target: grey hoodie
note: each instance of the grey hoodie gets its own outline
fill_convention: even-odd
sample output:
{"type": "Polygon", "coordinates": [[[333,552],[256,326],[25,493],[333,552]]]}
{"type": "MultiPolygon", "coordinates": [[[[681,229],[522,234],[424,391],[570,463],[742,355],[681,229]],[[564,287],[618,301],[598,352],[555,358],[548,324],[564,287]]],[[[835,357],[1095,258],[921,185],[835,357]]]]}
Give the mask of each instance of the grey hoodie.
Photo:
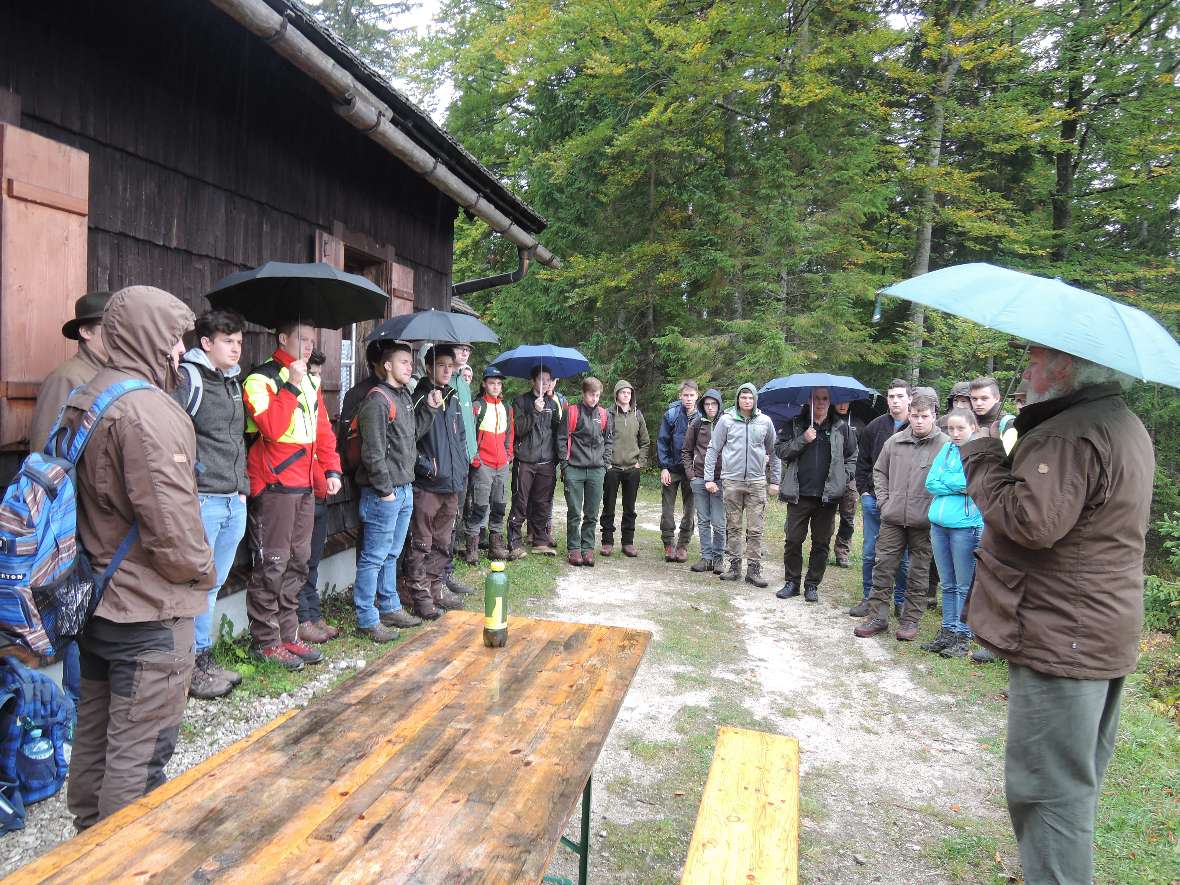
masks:
{"type": "Polygon", "coordinates": [[[703,473],[705,477],[714,476],[719,457],[721,481],[767,482],[772,485],[778,485],[782,466],[774,453],[775,432],[771,418],[757,409],[757,390],[753,384],[746,383],[739,388],[734,405],[717,419],[706,455],[703,473]],[[749,419],[742,416],[736,402],[743,390],[754,395],[754,409],[749,419]]]}
{"type": "MultiPolygon", "coordinates": [[[[246,471],[245,417],[239,365],[223,372],[215,368],[202,348],[194,347],[182,355],[181,362],[195,366],[202,377],[202,396],[197,412],[192,418],[197,444],[197,486],[199,493],[215,495],[248,494],[250,489],[246,471]]],[[[184,408],[189,398],[189,375],[181,371],[179,384],[172,392],[173,398],[184,408]]]]}

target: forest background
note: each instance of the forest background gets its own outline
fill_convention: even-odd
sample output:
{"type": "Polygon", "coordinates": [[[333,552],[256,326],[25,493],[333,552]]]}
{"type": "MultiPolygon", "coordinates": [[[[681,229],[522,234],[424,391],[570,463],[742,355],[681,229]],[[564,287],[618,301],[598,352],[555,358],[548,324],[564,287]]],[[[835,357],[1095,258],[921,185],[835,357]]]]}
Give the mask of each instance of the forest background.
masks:
{"type": "MultiPolygon", "coordinates": [[[[365,58],[430,110],[469,150],[550,221],[543,242],[565,262],[559,271],[535,267],[520,284],[473,295],[471,300],[508,346],[537,341],[580,346],[603,382],[631,379],[653,425],[685,376],[724,390],[805,369],[848,373],[879,389],[897,374],[933,384],[944,398],[953,382],[991,371],[1006,390],[1024,360],[1005,335],[888,298],[874,324],[875,293],[882,285],[948,265],[981,260],[1062,279],[1147,310],[1176,334],[1180,313],[1180,0],[869,0],[441,0],[429,29],[399,28],[412,5],[398,0],[324,0],[312,10],[365,58]]],[[[1180,525],[1167,516],[1180,510],[1180,391],[1140,383],[1128,398],[1155,438],[1158,460],[1150,556],[1170,633],[1180,625],[1180,552],[1180,525]]],[[[459,218],[454,277],[462,280],[515,266],[515,250],[482,224],[459,218]]]]}

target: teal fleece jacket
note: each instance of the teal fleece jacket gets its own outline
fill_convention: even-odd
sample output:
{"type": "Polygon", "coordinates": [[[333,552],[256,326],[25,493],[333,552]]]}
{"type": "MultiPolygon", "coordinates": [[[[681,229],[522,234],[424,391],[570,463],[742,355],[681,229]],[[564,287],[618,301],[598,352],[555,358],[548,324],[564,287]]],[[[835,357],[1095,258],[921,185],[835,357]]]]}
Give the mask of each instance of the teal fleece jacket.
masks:
{"type": "Polygon", "coordinates": [[[984,523],[981,512],[966,492],[967,482],[958,447],[952,442],[947,442],[936,456],[928,471],[925,483],[927,490],[934,496],[927,515],[931,523],[946,528],[982,528],[984,523]]]}

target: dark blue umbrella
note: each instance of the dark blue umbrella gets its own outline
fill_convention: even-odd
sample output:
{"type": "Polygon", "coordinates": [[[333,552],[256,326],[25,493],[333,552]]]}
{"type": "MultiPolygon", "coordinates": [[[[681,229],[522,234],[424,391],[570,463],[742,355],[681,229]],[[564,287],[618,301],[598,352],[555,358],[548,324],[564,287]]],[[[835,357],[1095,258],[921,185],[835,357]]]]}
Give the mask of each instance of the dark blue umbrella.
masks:
{"type": "Polygon", "coordinates": [[[220,280],[206,296],[213,307],[237,311],[248,321],[271,329],[287,321],[298,321],[314,327],[337,329],[349,324],[384,316],[389,296],[379,287],[364,277],[339,270],[324,263],[288,263],[270,261],[257,268],[234,273],[220,280]]]}
{"type": "Polygon", "coordinates": [[[555,378],[563,378],[583,373],[589,370],[589,361],[581,352],[575,349],[546,344],[539,345],[522,345],[498,356],[488,365],[498,369],[507,376],[519,378],[529,378],[536,367],[541,366],[555,378]]]}
{"type": "Polygon", "coordinates": [[[759,410],[768,415],[771,419],[776,431],[781,431],[784,426],[801,412],[802,406],[796,404],[780,403],[772,403],[766,406],[759,400],[759,410]]]}
{"type": "Polygon", "coordinates": [[[794,405],[802,407],[810,402],[812,391],[816,388],[828,388],[832,404],[872,398],[878,393],[852,377],[821,373],[800,373],[781,378],[774,379],[763,386],[758,392],[758,404],[760,409],[768,412],[768,407],[776,405],[794,405]]]}
{"type": "Polygon", "coordinates": [[[468,343],[486,342],[498,343],[498,336],[478,318],[465,314],[430,309],[385,319],[365,338],[366,342],[382,339],[419,342],[468,343]]]}

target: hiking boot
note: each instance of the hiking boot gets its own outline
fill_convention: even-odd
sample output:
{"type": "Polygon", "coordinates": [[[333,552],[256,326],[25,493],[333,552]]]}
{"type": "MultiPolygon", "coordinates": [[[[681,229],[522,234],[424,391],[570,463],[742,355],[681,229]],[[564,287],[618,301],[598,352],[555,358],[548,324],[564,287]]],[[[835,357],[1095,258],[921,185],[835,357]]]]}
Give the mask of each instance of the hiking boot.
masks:
{"type": "Polygon", "coordinates": [[[806,582],[804,590],[804,600],[810,603],[814,603],[818,602],[818,588],[817,584],[810,582],[806,582]]]}
{"type": "Polygon", "coordinates": [[[567,559],[568,563],[572,566],[579,567],[584,564],[582,555],[580,550],[570,550],[567,559]]]}
{"type": "Polygon", "coordinates": [[[424,604],[414,604],[413,609],[413,615],[419,618],[423,621],[434,621],[441,617],[443,613],[433,603],[428,606],[424,604]]]}
{"type": "Polygon", "coordinates": [[[966,637],[956,635],[950,644],[949,644],[939,652],[940,656],[947,658],[959,658],[967,656],[969,650],[970,642],[966,637]]]}
{"type": "Polygon", "coordinates": [[[637,549],[634,544],[624,544],[622,548],[623,554],[627,557],[633,558],[638,557],[639,554],[637,549]]]}
{"type": "Polygon", "coordinates": [[[301,660],[304,664],[316,664],[322,662],[324,657],[320,651],[301,641],[297,640],[293,642],[283,643],[283,647],[289,652],[301,660]]]}
{"type": "Polygon", "coordinates": [[[551,544],[544,544],[542,545],[534,545],[533,552],[545,556],[557,556],[557,549],[551,544]]]}
{"type": "Polygon", "coordinates": [[[973,662],[982,664],[993,663],[999,659],[989,650],[981,647],[970,653],[970,658],[973,662]]]}
{"type": "Polygon", "coordinates": [[[302,659],[288,651],[284,645],[276,645],[277,646],[256,647],[252,649],[251,654],[257,659],[274,663],[290,671],[297,671],[303,669],[304,663],[302,659]]]}
{"type": "MultiPolygon", "coordinates": [[[[221,667],[216,661],[212,655],[212,649],[207,649],[205,653],[207,655],[204,667],[212,676],[226,682],[232,687],[239,685],[242,681],[242,675],[236,671],[221,667]]],[[[198,662],[200,657],[198,654],[198,662]]]]}
{"type": "Polygon", "coordinates": [[[850,617],[860,618],[867,617],[872,611],[869,600],[865,598],[849,609],[848,613],[850,617]]]}
{"type": "Polygon", "coordinates": [[[764,588],[768,587],[768,581],[762,577],[760,563],[752,562],[747,563],[747,569],[745,578],[745,582],[759,588],[764,588]]]}
{"type": "Polygon", "coordinates": [[[775,594],[778,599],[787,599],[795,597],[799,595],[798,584],[793,581],[787,580],[781,588],[775,594]]]}
{"type": "Polygon", "coordinates": [[[854,635],[859,638],[867,638],[875,636],[888,631],[888,623],[880,619],[873,618],[866,621],[854,629],[854,635]]]}
{"type": "Polygon", "coordinates": [[[488,553],[490,559],[504,561],[512,558],[513,554],[506,545],[502,533],[494,532],[489,535],[488,546],[487,545],[488,553]]]}
{"type": "Polygon", "coordinates": [[[523,558],[527,555],[527,551],[522,547],[511,548],[509,558],[514,561],[517,561],[523,558]]]}
{"type": "Polygon", "coordinates": [[[717,556],[712,560],[711,565],[712,572],[717,575],[723,574],[725,568],[724,563],[724,556],[717,556]]]}
{"type": "Polygon", "coordinates": [[[676,562],[675,549],[674,545],[665,545],[664,549],[665,559],[666,562],[676,562]]]}
{"type": "Polygon", "coordinates": [[[370,627],[357,627],[357,635],[369,639],[376,643],[383,644],[393,641],[399,636],[399,630],[392,629],[379,622],[378,624],[370,627]]]}
{"type": "Polygon", "coordinates": [[[956,634],[952,631],[945,628],[940,628],[939,632],[933,640],[920,646],[922,650],[933,653],[938,653],[942,651],[954,642],[956,638],[956,634]]]}
{"type": "Polygon", "coordinates": [[[738,559],[731,559],[728,571],[720,575],[720,580],[725,581],[738,581],[742,579],[741,568],[741,561],[738,559]]]}
{"type": "Polygon", "coordinates": [[[594,558],[594,554],[592,550],[587,550],[582,553],[582,565],[588,567],[594,567],[595,563],[594,558]]]}
{"type": "Polygon", "coordinates": [[[331,637],[327,631],[322,629],[314,622],[303,622],[299,624],[298,633],[299,638],[304,642],[317,644],[327,642],[331,637]]]}
{"type": "Polygon", "coordinates": [[[702,573],[711,571],[713,567],[713,563],[711,559],[702,558],[690,568],[690,571],[696,573],[702,573]]]}
{"type": "Polygon", "coordinates": [[[674,561],[681,563],[686,562],[688,557],[687,551],[687,547],[683,545],[675,547],[674,554],[674,561]]]}
{"type": "Polygon", "coordinates": [[[845,568],[851,567],[850,566],[849,554],[841,552],[837,552],[835,555],[835,563],[838,567],[845,568]]]}
{"type": "Polygon", "coordinates": [[[417,626],[422,623],[422,619],[415,616],[402,607],[391,612],[384,612],[380,613],[380,623],[385,626],[390,627],[407,628],[417,626]]]}
{"type": "Polygon", "coordinates": [[[327,623],[323,618],[319,618],[315,623],[322,630],[326,631],[329,635],[329,640],[335,639],[339,636],[340,632],[338,628],[327,623]]]}
{"type": "Polygon", "coordinates": [[[451,592],[458,595],[470,595],[475,593],[475,589],[458,581],[453,575],[447,575],[444,580],[445,586],[451,592]]]}
{"type": "Polygon", "coordinates": [[[197,654],[188,691],[189,696],[203,700],[208,700],[218,698],[230,693],[233,687],[228,681],[217,676],[213,671],[212,657],[210,650],[205,650],[197,654]]]}
{"type": "Polygon", "coordinates": [[[919,628],[917,623],[902,623],[896,632],[895,636],[898,641],[912,641],[918,636],[919,628]]]}
{"type": "Polygon", "coordinates": [[[462,598],[452,592],[443,585],[436,585],[432,590],[432,596],[434,601],[435,607],[445,611],[452,610],[460,610],[464,608],[464,603],[462,598]]]}
{"type": "Polygon", "coordinates": [[[600,552],[602,556],[608,558],[612,555],[614,547],[613,548],[613,543],[603,541],[600,546],[600,552]]]}
{"type": "Polygon", "coordinates": [[[468,534],[465,539],[466,546],[464,553],[464,561],[467,565],[472,566],[478,565],[480,559],[479,546],[479,538],[478,534],[468,534]]]}

